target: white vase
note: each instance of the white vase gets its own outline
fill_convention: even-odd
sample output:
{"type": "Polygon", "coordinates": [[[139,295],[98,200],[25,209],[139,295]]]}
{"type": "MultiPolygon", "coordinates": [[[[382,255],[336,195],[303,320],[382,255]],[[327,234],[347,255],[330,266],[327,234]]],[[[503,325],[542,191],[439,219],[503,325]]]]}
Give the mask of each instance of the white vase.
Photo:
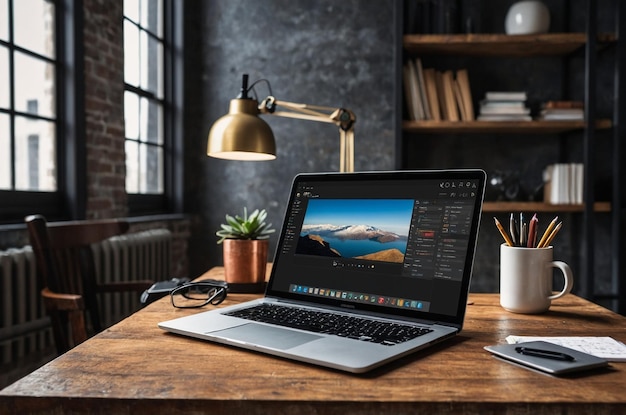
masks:
{"type": "Polygon", "coordinates": [[[540,1],[521,1],[513,4],[508,10],[505,21],[505,32],[510,35],[547,33],[550,23],[550,14],[548,8],[540,1]]]}

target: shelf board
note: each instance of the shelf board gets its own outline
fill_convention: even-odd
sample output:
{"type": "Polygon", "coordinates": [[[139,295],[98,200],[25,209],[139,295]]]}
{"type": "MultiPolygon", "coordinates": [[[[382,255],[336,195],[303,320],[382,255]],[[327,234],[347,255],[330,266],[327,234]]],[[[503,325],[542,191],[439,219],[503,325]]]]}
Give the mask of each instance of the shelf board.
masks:
{"type": "MultiPolygon", "coordinates": [[[[570,212],[584,212],[584,205],[580,204],[574,205],[562,205],[550,204],[542,202],[484,202],[483,208],[483,212],[556,212],[556,213],[561,212],[565,213],[570,212]]],[[[611,206],[610,202],[596,202],[594,205],[594,212],[611,212],[611,206]]]]}
{"type": "MultiPolygon", "coordinates": [[[[436,134],[453,134],[492,133],[496,134],[507,133],[555,134],[584,129],[587,123],[583,121],[544,121],[540,120],[528,121],[460,121],[456,122],[450,121],[430,121],[404,121],[402,127],[405,132],[436,134]]],[[[612,127],[612,121],[609,119],[601,119],[596,121],[595,125],[596,129],[608,129],[612,127]]]]}
{"type": "MultiPolygon", "coordinates": [[[[447,34],[441,35],[419,34],[408,34],[403,36],[403,46],[406,51],[416,54],[444,54],[474,56],[508,56],[512,57],[533,56],[562,56],[573,52],[584,46],[586,42],[586,33],[548,33],[546,34],[518,35],[494,34],[447,34]]],[[[612,34],[602,34],[598,36],[598,41],[603,43],[614,42],[616,37],[612,34]]]]}

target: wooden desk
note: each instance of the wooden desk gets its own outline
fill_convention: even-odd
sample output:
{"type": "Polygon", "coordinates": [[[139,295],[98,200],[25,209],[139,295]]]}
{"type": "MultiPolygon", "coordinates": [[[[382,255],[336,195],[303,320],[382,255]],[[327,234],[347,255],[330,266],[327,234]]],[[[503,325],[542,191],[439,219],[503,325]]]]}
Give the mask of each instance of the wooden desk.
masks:
{"type": "MultiPolygon", "coordinates": [[[[173,309],[167,298],[158,301],[74,349],[0,392],[0,412],[13,414],[38,413],[172,414],[179,413],[251,414],[428,414],[451,413],[494,414],[545,414],[550,413],[613,414],[626,412],[626,363],[613,363],[611,370],[588,376],[560,379],[537,373],[498,361],[482,349],[485,345],[502,343],[507,335],[607,335],[626,342],[626,318],[572,295],[556,301],[549,313],[539,316],[511,314],[500,308],[497,294],[473,294],[467,312],[465,329],[459,337],[426,351],[422,351],[364,375],[354,375],[165,333],[156,327],[158,322],[199,311],[173,309]]],[[[250,294],[230,295],[227,304],[255,298],[250,294]]],[[[214,269],[205,275],[219,278],[221,269],[214,269]]]]}

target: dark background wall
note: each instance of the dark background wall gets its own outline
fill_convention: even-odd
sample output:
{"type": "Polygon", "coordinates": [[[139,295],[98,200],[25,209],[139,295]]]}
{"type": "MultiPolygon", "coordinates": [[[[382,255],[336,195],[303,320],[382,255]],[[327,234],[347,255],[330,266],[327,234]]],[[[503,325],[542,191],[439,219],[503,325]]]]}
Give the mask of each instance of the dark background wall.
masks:
{"type": "MultiPolygon", "coordinates": [[[[221,246],[216,245],[214,234],[226,213],[240,213],[243,207],[269,209],[271,223],[280,228],[291,177],[300,172],[338,170],[338,133],[332,125],[264,116],[276,135],[279,159],[271,162],[235,162],[206,158],[206,136],[213,122],[227,112],[229,101],[238,94],[242,73],[249,73],[251,80],[263,78],[270,80],[275,97],[288,101],[351,108],[356,114],[356,169],[480,167],[492,174],[499,171],[518,175],[524,188],[531,194],[541,186],[543,169],[549,162],[582,160],[581,132],[560,136],[511,134],[505,135],[405,136],[404,144],[396,151],[396,138],[403,134],[397,127],[403,109],[395,104],[400,87],[397,66],[404,58],[396,32],[406,16],[393,16],[401,2],[278,0],[259,2],[252,0],[221,0],[200,3],[186,2],[186,92],[187,208],[195,214],[190,245],[191,273],[200,273],[211,266],[221,264],[221,246]]],[[[583,99],[584,54],[578,53],[565,58],[501,59],[492,58],[478,59],[424,57],[424,65],[451,69],[468,68],[475,107],[487,90],[527,90],[532,110],[537,111],[540,103],[549,99],[583,99]]],[[[457,30],[464,33],[469,18],[474,31],[485,33],[503,33],[505,13],[514,1],[464,0],[429,3],[454,5],[459,24],[457,30]]],[[[482,222],[472,291],[498,291],[498,248],[501,238],[493,225],[493,214],[485,214],[482,222]]],[[[585,31],[586,0],[545,0],[552,14],[551,32],[585,31]]],[[[555,256],[570,263],[577,275],[583,267],[581,214],[561,215],[565,224],[555,256]]],[[[611,118],[613,77],[611,65],[614,54],[609,48],[598,55],[598,115],[611,118]]],[[[610,227],[609,214],[597,217],[597,274],[607,276],[596,284],[600,291],[609,291],[610,278],[609,235],[610,227]]],[[[598,133],[598,175],[594,188],[598,200],[607,200],[611,180],[606,161],[610,155],[608,133],[598,133]]],[[[614,0],[599,1],[598,13],[601,30],[614,30],[614,0]]],[[[555,215],[543,212],[541,218],[546,224],[555,215]]],[[[262,86],[256,90],[261,99],[269,92],[262,86]]]]}
{"type": "MultiPolygon", "coordinates": [[[[271,83],[273,93],[279,100],[351,109],[356,115],[356,170],[392,169],[395,163],[394,96],[395,87],[394,2],[291,0],[264,1],[244,0],[218,0],[192,4],[188,1],[186,36],[196,39],[186,49],[187,66],[198,70],[194,73],[187,72],[187,104],[187,207],[196,214],[190,245],[191,271],[200,273],[222,261],[221,249],[214,234],[227,213],[240,213],[243,209],[266,208],[275,227],[280,227],[292,178],[299,172],[339,171],[339,131],[331,124],[264,116],[274,132],[277,145],[277,160],[268,162],[237,162],[214,159],[206,157],[206,138],[212,123],[227,112],[229,103],[239,92],[242,74],[249,73],[251,82],[262,77],[271,83]],[[198,9],[190,13],[189,7],[198,9]]],[[[262,100],[269,92],[264,84],[255,89],[262,100]]],[[[276,238],[272,238],[270,252],[274,251],[276,238]]]]}

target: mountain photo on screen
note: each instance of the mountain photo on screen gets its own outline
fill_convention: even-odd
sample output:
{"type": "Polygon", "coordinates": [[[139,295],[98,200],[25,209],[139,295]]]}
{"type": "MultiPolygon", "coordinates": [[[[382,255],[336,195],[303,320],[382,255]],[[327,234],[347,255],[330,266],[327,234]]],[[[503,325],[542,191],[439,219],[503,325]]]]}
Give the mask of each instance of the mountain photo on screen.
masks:
{"type": "Polygon", "coordinates": [[[359,259],[399,263],[403,262],[406,249],[411,218],[413,212],[414,200],[398,199],[381,200],[359,199],[309,199],[295,254],[359,259]]]}

